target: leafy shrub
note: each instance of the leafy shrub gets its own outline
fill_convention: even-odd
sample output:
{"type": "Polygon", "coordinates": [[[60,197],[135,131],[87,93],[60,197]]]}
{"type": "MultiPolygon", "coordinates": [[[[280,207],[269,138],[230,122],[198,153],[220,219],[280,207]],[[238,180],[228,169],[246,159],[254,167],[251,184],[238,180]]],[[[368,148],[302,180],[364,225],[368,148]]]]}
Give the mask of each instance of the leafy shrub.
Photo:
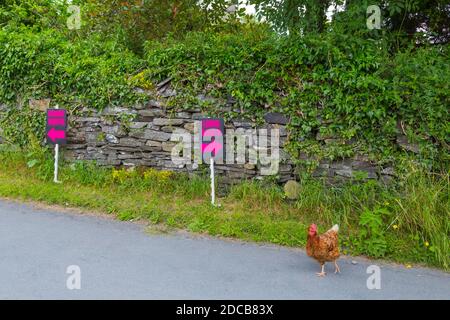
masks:
{"type": "Polygon", "coordinates": [[[38,137],[43,137],[44,123],[44,115],[28,107],[28,98],[52,98],[52,104],[58,104],[71,110],[75,110],[82,106],[86,106],[99,110],[109,105],[130,104],[139,100],[140,96],[133,91],[133,87],[129,82],[128,77],[139,68],[141,61],[128,51],[112,41],[104,42],[97,35],[85,40],[70,41],[54,30],[48,30],[36,33],[29,29],[23,28],[15,31],[0,30],[0,101],[11,106],[4,115],[0,117],[0,125],[3,129],[5,137],[11,142],[24,146],[28,144],[30,132],[38,137]]]}
{"type": "Polygon", "coordinates": [[[2,137],[8,142],[19,146],[26,149],[32,149],[31,144],[36,140],[41,143],[45,134],[45,114],[36,110],[32,110],[27,106],[20,108],[11,108],[2,114],[0,114],[0,126],[2,129],[2,137]]]}
{"type": "Polygon", "coordinates": [[[373,159],[392,162],[402,156],[403,152],[396,143],[397,135],[407,133],[411,141],[421,143],[420,155],[416,158],[429,166],[448,159],[449,127],[448,105],[449,95],[448,85],[450,78],[446,47],[420,48],[413,52],[405,52],[392,57],[381,40],[368,40],[340,34],[336,34],[278,37],[261,26],[256,30],[254,25],[248,24],[241,34],[219,33],[195,33],[188,35],[184,41],[148,42],[146,46],[146,58],[148,62],[148,74],[157,81],[170,76],[181,94],[173,99],[172,105],[201,105],[211,113],[228,117],[241,116],[240,112],[250,119],[257,121],[268,111],[280,111],[289,116],[290,139],[287,146],[296,159],[302,151],[322,158],[335,159],[359,154],[369,154],[373,159]],[[210,106],[195,98],[200,93],[218,98],[218,105],[210,106]],[[327,143],[316,139],[318,135],[331,138],[327,143]],[[426,61],[432,61],[430,69],[426,61]]]}
{"type": "Polygon", "coordinates": [[[110,104],[128,103],[137,99],[136,95],[127,81],[128,75],[135,71],[140,65],[140,61],[132,54],[112,41],[103,42],[101,38],[94,36],[88,39],[71,42],[67,40],[57,32],[49,30],[39,33],[34,33],[27,28],[12,32],[0,31],[0,94],[0,99],[4,102],[16,103],[18,99],[49,97],[56,103],[67,105],[85,105],[95,109],[101,109],[110,104]]]}
{"type": "Polygon", "coordinates": [[[180,1],[176,0],[156,1],[128,0],[110,0],[94,1],[78,0],[82,5],[82,10],[86,13],[83,18],[83,33],[101,33],[104,37],[117,39],[138,54],[142,53],[144,41],[150,39],[164,39],[169,34],[178,38],[183,38],[188,31],[201,31],[216,29],[228,29],[233,28],[238,16],[242,15],[242,10],[233,15],[223,15],[227,9],[235,0],[209,0],[205,1],[191,0],[180,1]]]}
{"type": "Polygon", "coordinates": [[[12,29],[24,26],[37,30],[41,30],[53,27],[53,28],[58,27],[65,26],[65,22],[66,18],[64,14],[67,6],[67,1],[41,0],[2,0],[0,3],[0,27],[4,26],[12,29]]]}
{"type": "MultiPolygon", "coordinates": [[[[448,49],[442,46],[426,47],[391,55],[385,48],[382,40],[368,40],[341,34],[333,34],[281,37],[273,33],[263,24],[246,23],[240,26],[239,33],[196,32],[190,34],[183,40],[150,41],[146,43],[146,61],[142,61],[113,39],[105,41],[98,35],[69,40],[64,34],[53,29],[38,32],[28,28],[19,28],[0,31],[0,100],[12,104],[25,105],[29,97],[38,98],[51,97],[53,102],[74,109],[81,105],[99,109],[111,104],[131,104],[141,98],[132,88],[137,85],[149,90],[153,89],[152,82],[171,77],[180,94],[173,98],[168,104],[182,107],[201,106],[210,113],[228,118],[244,116],[259,122],[267,111],[279,111],[289,116],[289,140],[287,146],[294,158],[299,160],[301,151],[320,158],[336,159],[359,154],[369,154],[374,160],[392,162],[405,156],[395,141],[398,135],[406,134],[411,142],[420,143],[420,153],[411,157],[430,168],[448,164],[449,120],[448,116],[450,71],[447,61],[448,49]],[[216,97],[218,102],[214,104],[197,98],[199,94],[216,97]]],[[[24,108],[20,116],[35,117],[24,108]]],[[[22,136],[18,142],[24,146],[26,140],[22,136]]],[[[19,118],[18,113],[9,116],[19,118]]]]}
{"type": "Polygon", "coordinates": [[[383,208],[379,208],[374,210],[369,210],[367,209],[361,214],[359,224],[360,227],[359,232],[359,239],[358,246],[361,251],[371,256],[376,257],[383,257],[387,250],[387,242],[385,238],[385,228],[383,220],[383,215],[389,215],[389,212],[383,208]]]}
{"type": "Polygon", "coordinates": [[[449,107],[450,103],[450,86],[449,82],[450,76],[450,65],[444,61],[448,60],[448,46],[435,48],[423,48],[413,51],[408,51],[398,54],[392,64],[388,63],[384,67],[392,69],[392,90],[398,97],[398,117],[402,122],[402,131],[409,136],[411,140],[421,145],[421,155],[424,160],[450,160],[448,151],[450,135],[449,107]]]}

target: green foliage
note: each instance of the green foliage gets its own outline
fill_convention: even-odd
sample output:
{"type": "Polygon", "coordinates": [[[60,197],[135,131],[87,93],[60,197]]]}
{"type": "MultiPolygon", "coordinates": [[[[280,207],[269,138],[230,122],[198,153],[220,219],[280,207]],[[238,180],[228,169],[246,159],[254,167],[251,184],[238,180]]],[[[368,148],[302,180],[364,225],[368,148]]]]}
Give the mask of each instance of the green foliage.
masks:
{"type": "Polygon", "coordinates": [[[421,154],[424,159],[440,159],[448,162],[449,158],[450,126],[449,110],[450,102],[450,87],[448,79],[450,79],[450,67],[448,63],[443,63],[448,57],[448,47],[437,48],[424,48],[413,52],[408,51],[398,54],[392,64],[386,64],[385,69],[386,74],[390,74],[393,78],[391,90],[398,96],[399,100],[397,106],[399,115],[398,119],[402,121],[401,126],[402,130],[413,141],[420,143],[422,147],[421,154]]]}
{"type": "Polygon", "coordinates": [[[187,32],[222,29],[232,29],[237,22],[238,17],[243,15],[242,10],[233,14],[227,14],[226,10],[235,0],[187,0],[183,1],[173,0],[159,1],[149,0],[145,1],[139,0],[107,0],[101,1],[81,0],[76,2],[82,6],[82,11],[85,12],[83,30],[83,34],[100,33],[105,37],[116,40],[125,45],[136,53],[142,54],[143,45],[146,40],[160,40],[165,38],[169,35],[178,39],[183,38],[187,32]]]}
{"type": "Polygon", "coordinates": [[[30,142],[29,138],[30,134],[40,137],[44,137],[44,115],[28,106],[28,99],[51,98],[52,104],[67,108],[74,113],[79,107],[86,106],[95,109],[100,110],[109,105],[127,105],[138,101],[140,97],[129,83],[128,77],[141,66],[142,62],[127,50],[116,43],[111,41],[104,42],[99,36],[93,36],[88,39],[81,39],[72,42],[56,31],[48,30],[37,33],[26,28],[13,31],[0,30],[0,102],[10,105],[5,114],[0,115],[0,125],[4,131],[5,138],[12,143],[24,146],[30,142]]]}
{"type": "Polygon", "coordinates": [[[72,42],[56,31],[48,30],[37,33],[27,27],[12,31],[0,30],[0,101],[10,106],[4,113],[0,114],[0,125],[4,131],[3,135],[10,142],[26,147],[30,140],[30,134],[43,140],[45,127],[45,115],[38,111],[31,109],[28,105],[28,99],[51,98],[52,104],[67,108],[74,113],[81,106],[88,106],[95,109],[100,110],[109,105],[131,104],[139,100],[140,96],[133,91],[133,87],[129,85],[128,77],[141,65],[141,61],[124,48],[112,41],[103,41],[99,36],[93,36],[89,39],[72,42]]]}
{"type": "Polygon", "coordinates": [[[0,113],[0,126],[3,130],[2,135],[5,140],[10,143],[22,147],[28,147],[32,148],[34,141],[42,142],[43,137],[45,136],[45,114],[39,111],[31,110],[27,105],[20,108],[9,108],[4,113],[0,113]]]}
{"type": "Polygon", "coordinates": [[[323,158],[335,159],[351,156],[358,153],[367,154],[379,161],[389,161],[401,157],[402,152],[395,143],[398,134],[406,134],[400,124],[407,124],[409,141],[418,142],[422,147],[418,158],[429,166],[446,159],[448,139],[449,70],[447,60],[448,54],[447,47],[424,48],[402,53],[392,57],[382,41],[367,40],[341,34],[305,36],[277,37],[259,25],[256,31],[252,23],[246,25],[241,35],[200,33],[189,34],[184,41],[148,42],[146,46],[146,56],[148,63],[148,72],[156,81],[170,76],[181,94],[172,101],[172,105],[201,105],[211,113],[221,115],[227,118],[243,115],[257,122],[269,110],[282,112],[290,117],[290,139],[287,146],[296,159],[302,151],[323,158]],[[200,93],[218,98],[218,104],[210,106],[195,98],[200,93]],[[317,135],[333,138],[331,142],[317,141],[317,135]],[[230,98],[237,101],[230,109],[230,98]],[[432,61],[432,68],[424,61],[432,61]]]}
{"type": "MultiPolygon", "coordinates": [[[[0,100],[14,106],[3,123],[6,133],[11,142],[26,146],[28,133],[20,131],[21,118],[30,119],[28,126],[36,136],[42,136],[42,118],[26,108],[14,108],[27,104],[28,98],[52,98],[52,103],[74,110],[84,106],[99,110],[108,105],[129,105],[141,98],[134,92],[134,85],[153,91],[155,82],[170,77],[179,94],[169,100],[169,106],[200,107],[211,114],[226,118],[243,117],[259,122],[267,111],[279,111],[290,117],[288,149],[295,159],[301,159],[301,152],[313,155],[317,158],[336,159],[365,153],[375,160],[392,163],[406,156],[395,142],[398,135],[407,135],[410,142],[419,143],[419,155],[406,155],[430,168],[448,165],[449,121],[448,113],[450,76],[447,45],[409,49],[394,54],[383,34],[366,34],[367,30],[354,36],[346,14],[360,13],[366,2],[352,2],[339,14],[329,32],[292,32],[287,37],[271,32],[269,24],[239,21],[240,12],[221,20],[223,12],[231,2],[216,0],[190,6],[184,2],[170,1],[164,4],[151,1],[143,5],[132,1],[122,3],[116,15],[110,8],[118,4],[116,0],[103,2],[79,1],[86,19],[82,32],[63,29],[60,19],[47,23],[38,19],[43,8],[56,10],[43,0],[28,0],[21,6],[12,1],[1,9],[3,13],[25,12],[18,19],[3,19],[5,26],[0,32],[0,100]],[[168,21],[171,15],[185,27],[169,23],[175,33],[167,32],[163,35],[143,36],[136,30],[147,29],[145,14],[154,9],[155,20],[168,21]],[[141,46],[143,39],[154,39],[145,43],[145,60],[141,60],[128,50],[127,35],[131,32],[136,34],[141,46]],[[218,98],[216,105],[198,98],[199,94],[218,98]],[[186,27],[197,18],[204,22],[195,27],[186,27]],[[188,32],[188,30],[208,30],[204,32],[188,32]],[[339,22],[347,28],[338,28],[339,22]]],[[[321,15],[330,1],[322,1],[320,9],[314,0],[282,1],[278,5],[306,6],[303,15],[321,15]]],[[[400,0],[391,3],[390,8],[398,7],[402,10],[419,10],[415,1],[408,8],[400,0]]],[[[259,1],[260,6],[267,8],[267,1],[259,1]]]]}
{"type": "Polygon", "coordinates": [[[88,162],[79,161],[71,163],[67,166],[63,167],[62,174],[63,175],[71,176],[72,180],[70,181],[84,185],[103,186],[109,183],[114,179],[112,179],[110,169],[103,168],[99,168],[94,162],[88,162]]]}
{"type": "Polygon", "coordinates": [[[56,1],[52,0],[4,0],[0,2],[0,27],[5,26],[12,29],[23,27],[23,26],[35,29],[36,31],[51,28],[61,28],[65,23],[65,19],[64,10],[67,6],[67,1],[60,0],[56,1]]]}
{"type": "Polygon", "coordinates": [[[421,244],[421,249],[425,248],[431,259],[445,266],[450,266],[450,233],[450,179],[448,171],[442,175],[434,174],[425,174],[415,166],[410,165],[404,167],[403,178],[399,186],[405,191],[394,198],[397,220],[394,222],[398,224],[399,229],[406,229],[414,238],[413,240],[421,244]],[[423,245],[428,242],[430,247],[423,245]]]}
{"type": "Polygon", "coordinates": [[[356,35],[363,38],[378,38],[382,35],[385,41],[397,50],[406,47],[410,44],[425,43],[448,43],[450,39],[448,27],[450,23],[450,8],[447,0],[380,0],[375,2],[366,0],[250,0],[248,2],[256,5],[257,15],[262,19],[268,21],[275,30],[281,33],[298,34],[324,33],[356,35]],[[367,15],[367,8],[371,5],[377,5],[381,12],[381,30],[370,30],[366,27],[367,15]]]}
{"type": "Polygon", "coordinates": [[[250,0],[249,2],[255,5],[259,17],[263,19],[267,19],[277,32],[289,32],[290,34],[294,34],[312,32],[321,32],[325,31],[326,23],[326,14],[330,5],[335,3],[342,4],[343,1],[319,0],[250,0]]]}
{"type": "Polygon", "coordinates": [[[138,99],[127,83],[127,77],[138,68],[141,62],[125,49],[113,42],[103,42],[100,37],[93,37],[89,39],[72,42],[68,41],[57,32],[50,30],[39,33],[34,33],[28,29],[22,29],[18,31],[0,31],[0,66],[0,99],[4,102],[14,103],[29,97],[39,98],[51,97],[54,102],[63,105],[87,105],[95,109],[101,109],[107,105],[125,103],[138,99]]]}
{"type": "Polygon", "coordinates": [[[377,208],[379,209],[369,210],[367,209],[361,214],[359,224],[360,228],[359,233],[358,246],[361,251],[366,253],[371,256],[376,257],[383,257],[387,250],[387,242],[385,238],[385,234],[383,218],[384,215],[389,215],[389,213],[386,209],[382,208],[377,208]]]}

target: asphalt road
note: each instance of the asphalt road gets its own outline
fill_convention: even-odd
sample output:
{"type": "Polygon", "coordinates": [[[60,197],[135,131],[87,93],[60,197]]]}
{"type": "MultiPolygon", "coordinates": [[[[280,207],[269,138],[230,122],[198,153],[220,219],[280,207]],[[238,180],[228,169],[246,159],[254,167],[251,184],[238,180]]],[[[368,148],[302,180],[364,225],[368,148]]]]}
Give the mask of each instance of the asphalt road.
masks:
{"type": "Polygon", "coordinates": [[[39,209],[32,206],[0,200],[0,299],[243,299],[450,299],[450,274],[426,268],[407,269],[402,266],[374,262],[361,258],[342,257],[340,261],[342,274],[334,275],[332,264],[327,267],[328,275],[324,278],[318,278],[315,274],[320,267],[301,250],[202,237],[179,232],[171,234],[149,234],[141,224],[116,221],[106,218],[67,212],[59,212],[53,209],[39,209]],[[370,264],[377,264],[381,269],[381,289],[368,289],[366,283],[369,276],[366,272],[370,264]],[[81,273],[80,279],[81,289],[68,290],[66,283],[71,274],[65,273],[70,264],[79,266],[81,273]]]}

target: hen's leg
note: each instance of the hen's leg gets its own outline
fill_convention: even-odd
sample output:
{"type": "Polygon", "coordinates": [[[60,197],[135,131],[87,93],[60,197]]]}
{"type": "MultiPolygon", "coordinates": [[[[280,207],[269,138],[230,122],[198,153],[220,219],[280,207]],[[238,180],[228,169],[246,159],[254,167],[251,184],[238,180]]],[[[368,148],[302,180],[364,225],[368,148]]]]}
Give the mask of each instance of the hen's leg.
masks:
{"type": "Polygon", "coordinates": [[[321,264],[321,272],[319,273],[315,273],[318,275],[316,276],[322,277],[326,275],[326,271],[325,273],[324,268],[325,264],[323,264],[325,263],[321,264]]]}
{"type": "Polygon", "coordinates": [[[335,273],[340,273],[340,269],[338,265],[336,260],[334,261],[335,267],[335,273]]]}

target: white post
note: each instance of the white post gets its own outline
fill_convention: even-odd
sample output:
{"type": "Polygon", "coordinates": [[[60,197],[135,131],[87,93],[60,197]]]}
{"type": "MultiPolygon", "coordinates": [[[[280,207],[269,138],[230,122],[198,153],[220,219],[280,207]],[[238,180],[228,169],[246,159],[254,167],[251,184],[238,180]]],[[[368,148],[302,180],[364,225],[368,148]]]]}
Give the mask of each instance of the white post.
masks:
{"type": "MultiPolygon", "coordinates": [[[[58,168],[59,150],[59,144],[55,144],[55,148],[54,163],[54,183],[60,183],[62,182],[58,181],[58,168]]],[[[57,105],[56,104],[55,109],[59,109],[59,106],[57,105]]]]}
{"type": "Polygon", "coordinates": [[[214,160],[212,156],[211,156],[210,160],[210,164],[211,182],[211,203],[214,207],[215,203],[215,187],[214,170],[214,160]]]}
{"type": "Polygon", "coordinates": [[[55,147],[54,165],[54,182],[56,183],[60,183],[60,181],[58,181],[58,167],[59,149],[59,144],[56,144],[55,147]]]}

